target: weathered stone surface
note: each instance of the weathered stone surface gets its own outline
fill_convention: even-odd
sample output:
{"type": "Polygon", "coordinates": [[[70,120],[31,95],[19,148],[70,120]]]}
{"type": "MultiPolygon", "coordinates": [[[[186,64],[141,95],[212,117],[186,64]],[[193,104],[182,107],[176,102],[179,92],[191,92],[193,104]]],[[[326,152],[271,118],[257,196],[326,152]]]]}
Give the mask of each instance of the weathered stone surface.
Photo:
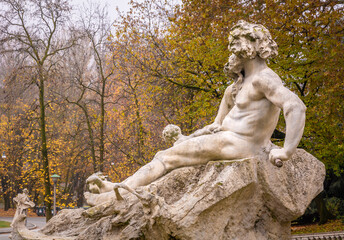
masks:
{"type": "Polygon", "coordinates": [[[63,210],[58,215],[51,219],[42,232],[47,235],[53,235],[63,237],[72,237],[76,239],[169,239],[242,239],[290,239],[290,221],[302,214],[310,202],[322,189],[322,185],[325,174],[324,165],[304,150],[298,149],[292,158],[282,168],[278,168],[269,162],[265,151],[255,158],[250,158],[233,161],[213,161],[205,165],[176,169],[149,185],[136,190],[139,197],[132,194],[123,195],[125,200],[111,202],[85,210],[63,210]]]}
{"type": "Polygon", "coordinates": [[[323,181],[325,177],[325,168],[323,164],[319,162],[316,158],[302,149],[297,149],[291,160],[284,162],[284,166],[281,168],[276,168],[268,162],[264,160],[268,154],[262,154],[258,165],[260,182],[265,193],[264,197],[267,205],[278,218],[285,221],[290,221],[302,215],[313,198],[319,193],[319,189],[322,189],[323,181]]]}

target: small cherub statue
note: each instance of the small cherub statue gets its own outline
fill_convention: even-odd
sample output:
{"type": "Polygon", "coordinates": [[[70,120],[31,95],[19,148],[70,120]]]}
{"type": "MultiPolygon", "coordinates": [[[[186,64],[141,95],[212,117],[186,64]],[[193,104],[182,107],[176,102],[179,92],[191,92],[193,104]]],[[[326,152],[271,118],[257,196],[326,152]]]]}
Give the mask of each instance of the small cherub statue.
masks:
{"type": "Polygon", "coordinates": [[[188,136],[186,136],[181,133],[181,129],[177,125],[171,124],[170,124],[166,126],[163,131],[162,134],[164,141],[170,144],[173,144],[174,146],[182,142],[191,138],[197,137],[203,135],[212,134],[221,131],[221,129],[219,128],[215,129],[211,129],[207,128],[200,129],[188,136]]]}

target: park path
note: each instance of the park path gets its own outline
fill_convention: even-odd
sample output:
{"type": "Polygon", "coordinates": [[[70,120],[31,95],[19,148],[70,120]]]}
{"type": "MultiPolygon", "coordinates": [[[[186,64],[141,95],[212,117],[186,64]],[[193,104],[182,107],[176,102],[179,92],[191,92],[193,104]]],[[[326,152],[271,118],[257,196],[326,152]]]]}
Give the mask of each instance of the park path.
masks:
{"type": "Polygon", "coordinates": [[[307,234],[293,235],[291,239],[292,240],[344,240],[344,231],[339,231],[341,232],[331,232],[321,233],[307,234]]]}
{"type": "MultiPolygon", "coordinates": [[[[291,240],[344,240],[344,231],[340,231],[342,232],[332,232],[322,233],[306,234],[292,235],[291,240]]],[[[40,228],[44,227],[46,223],[45,221],[45,217],[28,217],[28,226],[29,228],[35,226],[35,230],[39,230],[40,228]]],[[[11,228],[0,228],[0,240],[9,240],[9,235],[11,231],[11,228]]],[[[12,222],[13,217],[0,217],[0,221],[3,221],[12,222]]]]}
{"type": "MultiPolygon", "coordinates": [[[[28,217],[27,220],[27,224],[29,229],[34,229],[32,230],[36,231],[45,226],[46,222],[46,221],[45,217],[28,217]]],[[[0,228],[0,240],[10,240],[9,236],[11,231],[11,228],[0,228]]],[[[0,221],[3,221],[12,222],[13,218],[14,217],[0,217],[0,221]]]]}

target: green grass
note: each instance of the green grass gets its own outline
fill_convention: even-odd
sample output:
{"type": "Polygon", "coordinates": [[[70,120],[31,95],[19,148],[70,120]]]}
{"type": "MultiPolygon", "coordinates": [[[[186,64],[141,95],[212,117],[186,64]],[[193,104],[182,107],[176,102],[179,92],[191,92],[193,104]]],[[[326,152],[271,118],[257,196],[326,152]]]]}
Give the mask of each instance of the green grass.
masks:
{"type": "Polygon", "coordinates": [[[344,229],[344,225],[342,221],[340,220],[331,220],[327,223],[322,225],[315,224],[300,226],[292,226],[292,234],[298,234],[315,233],[328,232],[339,231],[343,231],[344,229]]]}
{"type": "Polygon", "coordinates": [[[10,224],[12,223],[4,221],[0,221],[0,228],[6,228],[10,227],[10,224]]]}

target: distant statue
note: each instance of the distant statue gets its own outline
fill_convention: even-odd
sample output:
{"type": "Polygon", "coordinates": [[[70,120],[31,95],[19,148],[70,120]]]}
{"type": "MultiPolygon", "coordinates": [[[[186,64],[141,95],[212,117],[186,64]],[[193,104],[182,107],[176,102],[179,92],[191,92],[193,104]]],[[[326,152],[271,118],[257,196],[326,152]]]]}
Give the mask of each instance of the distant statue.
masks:
{"type": "Polygon", "coordinates": [[[29,231],[26,226],[26,222],[27,214],[28,209],[34,207],[35,205],[29,198],[28,193],[29,193],[27,189],[25,188],[22,193],[18,194],[14,199],[13,197],[13,203],[14,201],[16,207],[16,211],[11,224],[12,230],[11,235],[9,236],[11,240],[24,239],[21,235],[23,232],[24,234],[29,231]]]}
{"type": "Polygon", "coordinates": [[[35,205],[29,198],[28,194],[28,190],[25,188],[23,191],[23,193],[17,195],[17,197],[13,198],[13,202],[14,202],[16,206],[16,210],[11,226],[15,225],[18,222],[24,218],[26,218],[28,209],[34,207],[35,205]]]}
{"type": "MultiPolygon", "coordinates": [[[[283,110],[286,123],[286,135],[283,149],[272,149],[269,154],[269,160],[274,164],[277,159],[284,161],[289,160],[295,151],[302,136],[305,122],[305,114],[306,108],[302,101],[297,96],[284,86],[278,75],[266,65],[266,59],[277,55],[277,45],[273,40],[268,30],[262,25],[250,23],[240,20],[232,29],[229,35],[229,50],[233,53],[225,66],[224,71],[230,78],[234,79],[234,83],[226,89],[219,108],[218,113],[213,123],[208,125],[189,136],[181,136],[181,131],[173,127],[172,133],[167,131],[166,135],[174,144],[171,148],[158,152],[150,163],[144,166],[121,184],[114,183],[114,188],[122,187],[123,183],[132,189],[149,184],[169,171],[180,167],[204,164],[213,160],[228,160],[252,157],[269,145],[271,136],[278,122],[280,110],[283,110]]],[[[85,193],[85,197],[90,205],[96,205],[108,200],[109,195],[85,193]]]]}

